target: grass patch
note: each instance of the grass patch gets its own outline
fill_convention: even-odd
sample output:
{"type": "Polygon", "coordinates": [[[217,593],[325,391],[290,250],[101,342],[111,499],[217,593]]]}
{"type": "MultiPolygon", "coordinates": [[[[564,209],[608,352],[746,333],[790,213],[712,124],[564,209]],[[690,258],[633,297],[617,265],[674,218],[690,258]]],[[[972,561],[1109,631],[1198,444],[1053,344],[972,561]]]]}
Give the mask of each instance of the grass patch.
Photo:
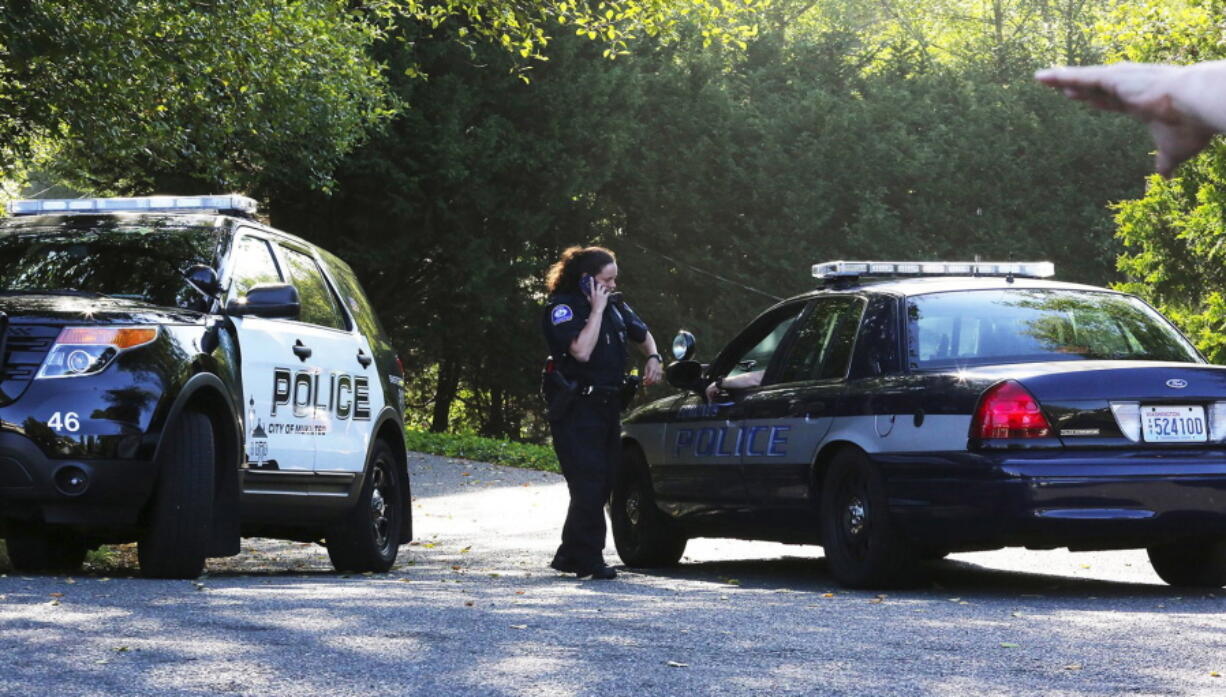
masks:
{"type": "Polygon", "coordinates": [[[553,472],[560,472],[556,456],[551,447],[483,437],[471,434],[434,433],[426,431],[406,429],[405,440],[407,449],[414,451],[473,460],[521,468],[553,472]]]}

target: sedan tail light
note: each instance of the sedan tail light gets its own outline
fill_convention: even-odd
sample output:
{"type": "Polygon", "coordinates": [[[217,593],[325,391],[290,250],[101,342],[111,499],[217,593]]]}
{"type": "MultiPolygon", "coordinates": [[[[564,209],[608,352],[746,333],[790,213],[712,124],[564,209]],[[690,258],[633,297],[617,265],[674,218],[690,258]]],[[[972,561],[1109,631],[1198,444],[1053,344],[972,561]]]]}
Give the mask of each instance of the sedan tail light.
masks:
{"type": "Polygon", "coordinates": [[[1035,398],[1017,381],[1008,380],[993,386],[982,397],[971,424],[970,437],[980,439],[1005,439],[1048,438],[1053,436],[1051,427],[1035,398]]]}

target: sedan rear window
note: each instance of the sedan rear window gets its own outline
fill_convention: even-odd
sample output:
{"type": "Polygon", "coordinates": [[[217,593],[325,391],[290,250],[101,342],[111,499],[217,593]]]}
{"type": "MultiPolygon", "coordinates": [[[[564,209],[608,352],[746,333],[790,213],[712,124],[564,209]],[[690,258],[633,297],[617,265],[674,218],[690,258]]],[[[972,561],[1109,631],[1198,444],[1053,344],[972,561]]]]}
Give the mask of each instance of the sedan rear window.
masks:
{"type": "Polygon", "coordinates": [[[1202,362],[1195,350],[1167,321],[1138,299],[1117,293],[1048,289],[1010,289],[935,293],[908,298],[908,350],[911,369],[938,369],[953,366],[1067,360],[1140,360],[1202,362]]]}

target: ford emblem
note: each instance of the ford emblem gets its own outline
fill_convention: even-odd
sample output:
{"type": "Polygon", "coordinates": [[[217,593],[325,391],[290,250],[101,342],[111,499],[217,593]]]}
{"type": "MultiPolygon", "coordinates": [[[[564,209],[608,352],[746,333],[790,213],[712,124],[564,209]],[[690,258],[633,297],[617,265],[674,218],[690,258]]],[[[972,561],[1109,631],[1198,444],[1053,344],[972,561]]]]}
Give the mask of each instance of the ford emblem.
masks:
{"type": "Polygon", "coordinates": [[[1185,379],[1173,378],[1167,380],[1165,384],[1169,387],[1175,389],[1182,389],[1187,387],[1188,383],[1185,379]]]}

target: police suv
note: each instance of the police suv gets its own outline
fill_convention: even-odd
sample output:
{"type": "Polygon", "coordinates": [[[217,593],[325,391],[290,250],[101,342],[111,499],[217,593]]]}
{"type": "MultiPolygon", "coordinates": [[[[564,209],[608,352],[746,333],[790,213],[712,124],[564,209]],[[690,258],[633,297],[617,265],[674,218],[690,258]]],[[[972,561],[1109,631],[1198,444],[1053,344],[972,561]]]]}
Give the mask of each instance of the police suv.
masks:
{"type": "Polygon", "coordinates": [[[624,420],[625,465],[609,502],[617,551],[629,566],[675,565],[691,537],[727,537],[821,544],[835,579],[852,588],[899,585],[913,579],[918,561],[956,552],[1014,546],[1082,550],[1145,548],[1157,573],[1171,585],[1226,586],[1226,367],[1210,366],[1173,325],[1137,297],[1096,287],[1051,281],[1051,263],[840,262],[814,265],[822,289],[781,302],[760,315],[707,366],[691,360],[693,336],[679,334],[666,378],[683,392],[642,406],[624,420]]]}
{"type": "Polygon", "coordinates": [[[236,555],[243,535],[325,542],[332,562],[339,570],[382,571],[392,567],[400,544],[411,539],[410,492],[403,437],[403,370],[352,270],[333,254],[257,221],[253,199],[229,195],[215,196],[15,201],[0,229],[0,528],[12,566],[21,571],[69,571],[80,566],[87,551],[100,544],[137,541],[141,573],[150,577],[191,578],[199,574],[207,557],[236,555]]]}

